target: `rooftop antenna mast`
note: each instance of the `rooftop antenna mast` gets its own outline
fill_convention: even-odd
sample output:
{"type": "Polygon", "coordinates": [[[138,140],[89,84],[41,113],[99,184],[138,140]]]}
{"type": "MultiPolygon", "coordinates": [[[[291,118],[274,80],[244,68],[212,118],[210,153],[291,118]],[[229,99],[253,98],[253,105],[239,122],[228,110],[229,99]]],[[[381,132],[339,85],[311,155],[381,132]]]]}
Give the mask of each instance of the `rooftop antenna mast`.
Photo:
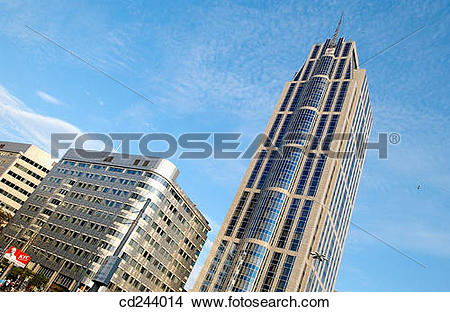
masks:
{"type": "Polygon", "coordinates": [[[336,41],[339,34],[341,25],[343,20],[344,12],[343,10],[339,21],[333,36],[333,38],[330,44],[331,48],[332,47],[336,46],[336,41]]]}

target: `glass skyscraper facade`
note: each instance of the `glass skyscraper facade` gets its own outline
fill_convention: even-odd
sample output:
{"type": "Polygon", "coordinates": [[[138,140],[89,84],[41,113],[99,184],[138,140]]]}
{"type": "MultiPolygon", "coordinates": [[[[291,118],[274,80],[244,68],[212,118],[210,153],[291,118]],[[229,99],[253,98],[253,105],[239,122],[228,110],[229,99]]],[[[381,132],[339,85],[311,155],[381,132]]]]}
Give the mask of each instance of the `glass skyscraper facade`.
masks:
{"type": "Polygon", "coordinates": [[[372,124],[372,116],[365,70],[360,68],[355,42],[341,38],[337,39],[337,29],[334,38],[313,46],[306,61],[299,71],[286,84],[265,131],[267,137],[258,148],[248,168],[194,287],[194,291],[333,291],[353,209],[365,155],[365,147],[372,124]]]}

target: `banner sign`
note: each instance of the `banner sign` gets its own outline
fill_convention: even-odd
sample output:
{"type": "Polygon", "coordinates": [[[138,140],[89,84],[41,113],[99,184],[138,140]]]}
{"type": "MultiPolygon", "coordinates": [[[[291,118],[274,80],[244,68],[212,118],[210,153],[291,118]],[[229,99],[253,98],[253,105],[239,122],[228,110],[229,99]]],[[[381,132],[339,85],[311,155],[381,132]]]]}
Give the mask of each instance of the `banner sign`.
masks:
{"type": "Polygon", "coordinates": [[[22,268],[26,266],[31,259],[31,257],[17,248],[13,246],[11,246],[7,251],[4,256],[4,258],[8,260],[17,266],[22,267],[22,268]]]}

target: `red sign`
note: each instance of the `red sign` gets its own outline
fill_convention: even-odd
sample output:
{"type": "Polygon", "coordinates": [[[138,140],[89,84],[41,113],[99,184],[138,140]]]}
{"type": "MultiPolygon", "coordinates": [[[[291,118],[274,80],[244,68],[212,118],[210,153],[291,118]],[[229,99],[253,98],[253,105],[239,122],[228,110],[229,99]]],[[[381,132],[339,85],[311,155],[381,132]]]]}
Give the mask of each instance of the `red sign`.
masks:
{"type": "Polygon", "coordinates": [[[13,246],[11,246],[6,253],[4,257],[18,266],[23,267],[25,267],[27,264],[31,259],[31,257],[23,252],[17,248],[13,246]]]}

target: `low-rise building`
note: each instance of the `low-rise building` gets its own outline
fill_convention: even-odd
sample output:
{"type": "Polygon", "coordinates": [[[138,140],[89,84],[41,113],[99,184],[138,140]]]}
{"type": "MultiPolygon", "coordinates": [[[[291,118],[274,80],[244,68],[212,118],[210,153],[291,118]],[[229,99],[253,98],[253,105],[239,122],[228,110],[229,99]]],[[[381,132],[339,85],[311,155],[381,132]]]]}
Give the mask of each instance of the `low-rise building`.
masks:
{"type": "Polygon", "coordinates": [[[45,177],[52,167],[54,162],[48,153],[31,144],[27,144],[12,142],[0,141],[0,209],[12,217],[34,191],[45,177]]]}

